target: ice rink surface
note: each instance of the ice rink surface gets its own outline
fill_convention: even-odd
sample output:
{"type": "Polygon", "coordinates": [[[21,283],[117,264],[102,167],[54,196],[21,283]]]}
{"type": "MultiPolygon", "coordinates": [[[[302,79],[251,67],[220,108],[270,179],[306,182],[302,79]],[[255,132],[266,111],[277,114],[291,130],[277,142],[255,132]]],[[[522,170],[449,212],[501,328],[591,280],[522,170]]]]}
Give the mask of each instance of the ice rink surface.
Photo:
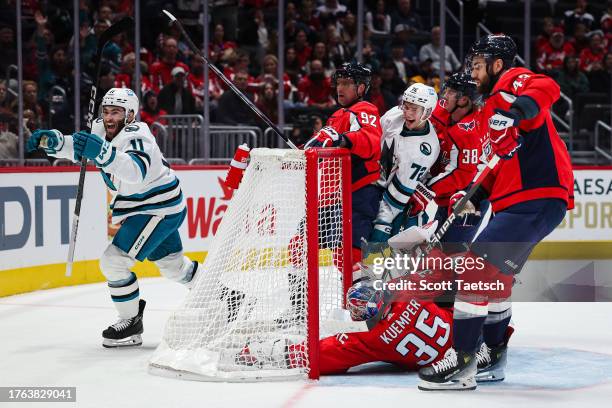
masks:
{"type": "Polygon", "coordinates": [[[0,403],[0,407],[13,406],[17,408],[50,406],[59,408],[65,406],[117,408],[152,407],[318,407],[342,408],[351,406],[388,408],[441,407],[455,408],[460,407],[609,407],[612,400],[612,303],[515,303],[513,307],[516,330],[511,342],[506,379],[502,384],[480,386],[475,392],[423,392],[416,389],[417,377],[415,373],[400,372],[382,363],[362,366],[355,374],[323,378],[317,382],[306,381],[238,384],[192,382],[154,376],[147,373],[147,360],[160,341],[165,322],[171,310],[179,306],[186,290],[175,283],[158,278],[140,279],[141,296],[148,301],[144,321],[143,347],[127,349],[104,349],[101,345],[101,331],[117,319],[105,284],[95,284],[42,291],[0,299],[0,386],[77,386],[77,403],[0,403]]]}

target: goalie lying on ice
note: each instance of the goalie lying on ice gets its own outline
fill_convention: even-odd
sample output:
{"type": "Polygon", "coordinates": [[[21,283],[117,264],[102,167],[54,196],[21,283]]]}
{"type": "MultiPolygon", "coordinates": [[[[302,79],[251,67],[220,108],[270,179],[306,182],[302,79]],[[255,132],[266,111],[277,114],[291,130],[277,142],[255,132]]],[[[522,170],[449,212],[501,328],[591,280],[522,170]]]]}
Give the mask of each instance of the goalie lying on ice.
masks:
{"type": "Polygon", "coordinates": [[[71,135],[64,135],[57,130],[36,130],[28,141],[28,149],[32,151],[40,147],[50,156],[78,162],[84,157],[93,161],[113,196],[112,206],[112,223],[121,225],[114,238],[100,258],[100,268],[108,282],[111,297],[120,319],[103,332],[105,347],[141,345],[142,318],[145,302],[139,298],[139,288],[137,278],[131,269],[137,261],[150,260],[157,265],[163,275],[172,280],[186,284],[190,282],[197,268],[197,262],[191,262],[184,254],[178,229],[185,217],[186,210],[178,178],[165,160],[146,123],[136,121],[139,104],[138,98],[132,90],[125,88],[113,88],[107,92],[102,101],[103,116],[94,121],[91,133],[80,131],[71,135]]]}
{"type": "MultiPolygon", "coordinates": [[[[353,320],[362,321],[361,331],[339,333],[322,339],[319,343],[320,350],[319,367],[320,375],[340,374],[355,366],[370,362],[382,361],[392,363],[406,370],[417,370],[422,367],[430,365],[442,359],[451,345],[452,327],[452,310],[431,302],[422,302],[415,298],[400,302],[391,302],[388,306],[384,306],[382,292],[374,290],[368,283],[359,282],[350,288],[347,295],[347,306],[353,320]],[[364,321],[375,318],[379,315],[383,316],[369,331],[364,321]]],[[[254,369],[275,369],[306,367],[308,363],[306,343],[285,337],[264,339],[260,338],[252,338],[241,352],[234,355],[235,365],[250,366],[254,369]]]]}

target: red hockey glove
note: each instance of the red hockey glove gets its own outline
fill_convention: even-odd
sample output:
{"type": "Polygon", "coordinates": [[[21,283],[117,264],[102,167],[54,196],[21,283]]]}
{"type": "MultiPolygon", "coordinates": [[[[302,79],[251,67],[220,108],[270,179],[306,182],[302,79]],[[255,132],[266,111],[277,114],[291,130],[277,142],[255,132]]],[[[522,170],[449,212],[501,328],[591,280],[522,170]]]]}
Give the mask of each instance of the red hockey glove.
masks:
{"type": "Polygon", "coordinates": [[[513,157],[514,153],[519,149],[522,143],[522,138],[519,133],[518,125],[519,119],[518,115],[513,112],[496,109],[494,114],[489,120],[489,138],[494,152],[503,159],[507,160],[513,157]]]}
{"type": "Polygon", "coordinates": [[[416,188],[410,198],[409,203],[411,206],[409,216],[415,216],[419,214],[425,210],[427,206],[435,197],[435,193],[429,189],[421,183],[418,183],[416,188]]]}
{"type": "MultiPolygon", "coordinates": [[[[454,210],[454,208],[459,201],[466,195],[466,191],[461,190],[455,193],[449,198],[448,215],[450,216],[454,210]]],[[[463,210],[460,214],[469,213],[475,213],[475,208],[474,204],[470,201],[468,201],[465,206],[463,210]]]]}
{"type": "Polygon", "coordinates": [[[338,133],[334,128],[329,126],[325,126],[318,132],[304,145],[304,149],[315,147],[336,147],[340,145],[342,140],[342,135],[338,134],[338,133]]]}

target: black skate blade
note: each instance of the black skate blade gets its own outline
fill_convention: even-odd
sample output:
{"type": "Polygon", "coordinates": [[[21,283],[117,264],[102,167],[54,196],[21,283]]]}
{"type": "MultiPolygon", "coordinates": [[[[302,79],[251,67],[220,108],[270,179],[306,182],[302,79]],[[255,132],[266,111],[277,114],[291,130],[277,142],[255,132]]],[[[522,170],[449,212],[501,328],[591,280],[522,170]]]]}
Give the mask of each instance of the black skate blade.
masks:
{"type": "Polygon", "coordinates": [[[442,383],[435,383],[422,380],[420,384],[418,385],[418,389],[424,391],[466,391],[475,390],[477,386],[475,379],[471,378],[472,379],[466,379],[450,381],[442,383]]]}
{"type": "Polygon", "coordinates": [[[135,335],[122,339],[103,339],[103,347],[108,348],[134,347],[142,345],[142,338],[140,334],[135,335]]]}

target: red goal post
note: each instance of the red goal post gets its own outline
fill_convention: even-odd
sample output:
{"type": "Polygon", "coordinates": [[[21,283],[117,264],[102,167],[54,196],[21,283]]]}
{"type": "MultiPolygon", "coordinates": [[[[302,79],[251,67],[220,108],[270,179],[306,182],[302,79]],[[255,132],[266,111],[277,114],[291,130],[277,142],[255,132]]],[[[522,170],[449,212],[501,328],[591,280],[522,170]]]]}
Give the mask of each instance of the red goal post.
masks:
{"type": "MultiPolygon", "coordinates": [[[[313,233],[308,234],[308,247],[317,249],[308,253],[308,280],[315,287],[319,287],[319,214],[319,206],[309,205],[307,203],[318,203],[329,199],[326,195],[333,192],[325,190],[324,180],[327,177],[340,183],[340,198],[342,202],[343,214],[342,234],[343,240],[342,257],[343,292],[345,296],[352,281],[352,226],[351,175],[350,152],[346,149],[310,149],[305,152],[306,158],[306,195],[307,207],[306,216],[308,229],[313,233]],[[326,159],[338,160],[341,176],[339,180],[331,174],[337,166],[328,167],[326,159]]],[[[318,294],[314,291],[307,292],[312,311],[308,316],[308,347],[311,352],[309,378],[314,379],[319,379],[319,368],[318,363],[319,355],[319,303],[318,294]]],[[[343,307],[347,301],[343,297],[343,307]]]]}

